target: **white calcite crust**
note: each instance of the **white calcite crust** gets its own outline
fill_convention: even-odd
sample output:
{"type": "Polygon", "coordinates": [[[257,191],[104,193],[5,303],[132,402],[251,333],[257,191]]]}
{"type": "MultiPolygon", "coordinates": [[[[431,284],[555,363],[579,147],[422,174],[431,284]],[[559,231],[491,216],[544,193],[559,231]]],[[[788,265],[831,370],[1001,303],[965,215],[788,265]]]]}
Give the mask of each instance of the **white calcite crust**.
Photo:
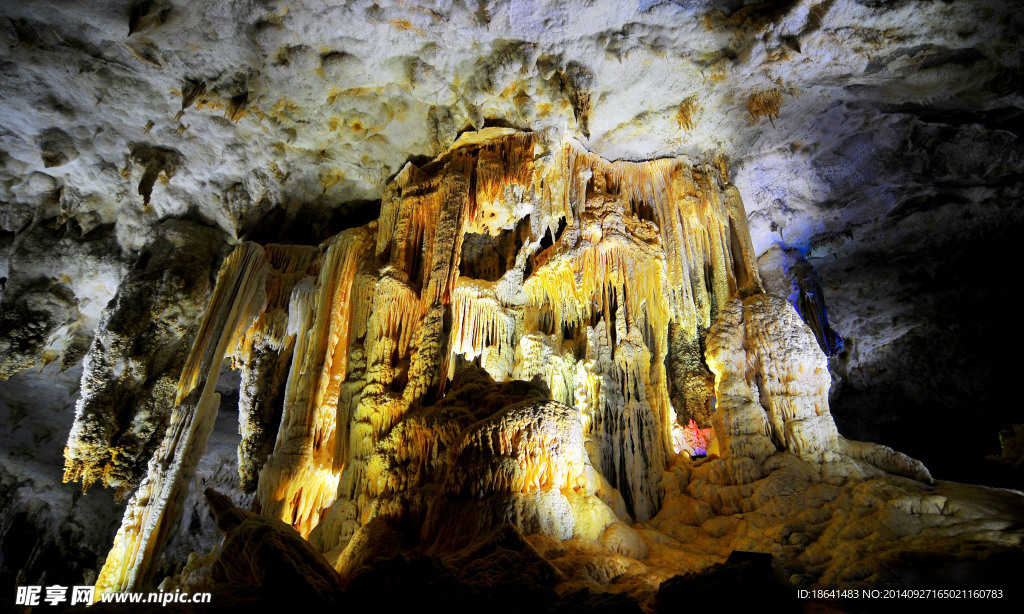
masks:
{"type": "MultiPolygon", "coordinates": [[[[479,417],[461,400],[454,419],[426,411],[472,362],[499,388],[493,411],[525,400],[519,379],[542,383],[551,402],[577,411],[585,460],[573,439],[574,486],[503,494],[465,515],[480,531],[516,512],[569,582],[650,593],[660,579],[721,560],[730,548],[769,550],[788,561],[797,584],[871,583],[887,551],[967,551],[966,541],[1019,546],[1018,495],[933,480],[925,466],[890,447],[844,439],[831,416],[855,424],[961,425],[967,401],[1001,412],[986,396],[1008,379],[993,376],[990,346],[1017,345],[1000,293],[1015,273],[1014,231],[1024,220],[1020,127],[1021,12],[1013,0],[958,2],[803,0],[760,6],[741,0],[603,0],[286,2],[275,0],[38,1],[0,6],[0,367],[1,521],[29,517],[47,551],[75,560],[74,573],[91,582],[98,573],[80,560],[106,557],[118,508],[101,493],[79,502],[78,484],[60,485],[60,475],[130,491],[142,478],[103,585],[125,587],[153,573],[156,545],[203,510],[189,471],[231,490],[235,484],[209,466],[234,444],[218,438],[214,457],[201,455],[217,412],[216,381],[225,357],[240,371],[238,472],[263,513],[291,523],[342,570],[363,561],[378,518],[425,517],[449,459],[444,453],[479,417]],[[847,350],[829,363],[786,301],[760,294],[756,257],[774,249],[797,250],[822,274],[833,326],[847,341],[847,350]],[[238,282],[260,287],[248,298],[227,291],[201,322],[222,255],[233,248],[262,252],[258,267],[238,282]],[[672,431],[688,418],[716,429],[718,458],[693,462],[674,453],[672,431]],[[127,563],[117,553],[149,540],[127,563]],[[470,155],[493,139],[505,144],[470,155]],[[942,311],[957,300],[972,309],[942,311]]],[[[981,454],[996,431],[993,418],[961,455],[981,454]]],[[[170,559],[212,544],[174,540],[170,559]]]]}

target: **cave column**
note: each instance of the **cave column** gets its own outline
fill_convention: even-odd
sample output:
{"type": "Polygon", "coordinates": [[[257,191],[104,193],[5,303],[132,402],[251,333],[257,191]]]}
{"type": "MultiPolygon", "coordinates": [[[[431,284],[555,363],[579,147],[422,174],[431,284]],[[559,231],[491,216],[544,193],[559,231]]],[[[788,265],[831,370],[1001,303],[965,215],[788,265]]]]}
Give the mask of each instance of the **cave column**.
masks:
{"type": "Polygon", "coordinates": [[[154,562],[167,538],[176,526],[198,462],[203,453],[217,414],[220,398],[215,390],[224,358],[238,331],[246,328],[262,307],[265,297],[263,293],[267,267],[264,249],[252,242],[238,245],[221,270],[209,310],[196,338],[180,379],[176,402],[166,434],[148,466],[146,476],[128,505],[113,546],[99,575],[96,586],[96,599],[106,592],[119,592],[141,588],[149,581],[154,562]]]}

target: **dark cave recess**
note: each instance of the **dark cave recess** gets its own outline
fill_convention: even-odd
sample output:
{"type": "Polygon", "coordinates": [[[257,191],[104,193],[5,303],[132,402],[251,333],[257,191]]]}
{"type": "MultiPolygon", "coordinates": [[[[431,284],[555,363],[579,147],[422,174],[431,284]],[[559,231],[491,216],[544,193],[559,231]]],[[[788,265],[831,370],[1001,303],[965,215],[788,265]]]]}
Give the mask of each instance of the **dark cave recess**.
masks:
{"type": "MultiPolygon", "coordinates": [[[[900,260],[879,261],[861,275],[899,275],[900,293],[894,300],[911,302],[921,325],[880,352],[877,362],[859,365],[867,374],[868,387],[834,382],[830,408],[842,435],[849,438],[883,443],[921,460],[940,479],[1024,490],[1024,471],[988,458],[1001,453],[999,432],[1023,422],[1020,397],[1015,384],[1020,377],[1014,356],[1024,345],[1024,328],[1015,322],[1020,305],[1024,304],[1024,286],[1017,281],[1020,255],[1017,247],[1024,223],[1018,222],[994,229],[989,234],[964,237],[948,248],[907,254],[900,260]]],[[[832,359],[830,368],[842,378],[846,375],[845,352],[832,359]]]]}

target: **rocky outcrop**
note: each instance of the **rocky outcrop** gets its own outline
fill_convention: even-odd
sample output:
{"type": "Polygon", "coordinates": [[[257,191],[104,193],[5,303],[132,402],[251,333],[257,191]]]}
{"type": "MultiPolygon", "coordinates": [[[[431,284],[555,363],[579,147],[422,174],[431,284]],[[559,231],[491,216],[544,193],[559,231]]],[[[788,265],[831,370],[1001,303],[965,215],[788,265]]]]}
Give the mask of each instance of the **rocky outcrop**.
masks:
{"type": "Polygon", "coordinates": [[[716,394],[719,408],[714,418],[716,439],[709,452],[722,456],[723,483],[743,484],[766,476],[765,460],[780,451],[787,451],[804,460],[823,465],[846,466],[852,458],[870,464],[878,471],[907,476],[929,484],[933,481],[927,469],[919,462],[889,448],[869,443],[848,441],[840,437],[828,407],[829,376],[826,359],[811,331],[788,302],[778,297],[761,294],[742,300],[736,299],[727,304],[707,339],[708,364],[716,376],[716,394]]]}
{"type": "Polygon", "coordinates": [[[75,421],[65,454],[64,481],[81,481],[84,492],[97,482],[116,489],[119,497],[125,497],[143,478],[145,466],[162,438],[177,391],[177,383],[200,322],[196,315],[205,309],[213,287],[210,271],[219,261],[225,238],[221,232],[197,224],[171,220],[159,226],[149,247],[142,252],[106,310],[85,360],[81,395],[76,406],[75,421]]]}
{"type": "Polygon", "coordinates": [[[823,287],[818,273],[796,249],[783,249],[776,244],[758,258],[758,268],[766,292],[785,298],[797,309],[805,323],[811,328],[823,352],[830,357],[839,353],[843,347],[843,339],[830,327],[823,287]]]}
{"type": "Polygon", "coordinates": [[[155,571],[155,560],[180,519],[183,504],[216,418],[221,396],[215,392],[224,357],[237,331],[254,318],[256,306],[264,296],[267,267],[262,247],[244,243],[232,253],[222,268],[209,305],[209,315],[200,325],[176,386],[174,406],[159,445],[148,463],[145,476],[129,502],[113,545],[99,574],[96,585],[98,592],[112,591],[120,592],[149,584],[155,571]]]}
{"type": "Polygon", "coordinates": [[[76,323],[79,314],[74,296],[64,285],[41,281],[34,287],[26,288],[15,297],[5,301],[3,313],[0,317],[0,379],[5,380],[17,372],[31,367],[45,360],[52,361],[56,356],[44,356],[47,345],[58,330],[76,323]]]}
{"type": "MultiPolygon", "coordinates": [[[[722,167],[692,167],[684,160],[610,164],[571,143],[538,158],[536,135],[495,128],[465,138],[423,169],[409,165],[390,187],[379,220],[339,234],[317,248],[241,243],[226,262],[181,374],[168,432],[127,512],[98,584],[116,590],[145,585],[188,492],[187,484],[211,427],[218,368],[227,356],[241,372],[239,478],[251,481],[275,422],[270,398],[281,393],[281,423],[256,485],[256,517],[213,497],[218,518],[233,526],[262,522],[216,555],[241,575],[201,557],[186,566],[176,582],[253,585],[266,580],[256,555],[280,541],[265,519],[318,554],[318,565],[356,578],[363,567],[397,555],[440,556],[469,582],[493,582],[498,562],[512,557],[547,587],[604,589],[614,582],[632,595],[653,600],[652,583],[712,564],[724,551],[707,540],[725,536],[733,549],[767,551],[780,556],[793,584],[860,581],[855,561],[844,555],[819,563],[813,545],[820,536],[823,548],[848,548],[851,532],[838,530],[843,502],[852,502],[868,531],[884,525],[894,532],[879,550],[894,558],[930,551],[918,539],[930,525],[914,515],[935,508],[948,547],[970,538],[978,523],[1001,527],[983,539],[982,551],[994,553],[1021,538],[1013,526],[1015,495],[936,485],[924,465],[888,447],[842,438],[829,411],[829,364],[813,332],[786,299],[763,293],[744,226],[742,206],[722,167]],[[667,366],[670,356],[691,356],[675,366],[706,382],[714,439],[690,415],[688,428],[702,435],[707,457],[693,460],[671,399],[667,366]],[[511,534],[531,539],[511,556],[495,546],[511,534]],[[895,518],[887,525],[873,503],[880,492],[895,518]],[[796,518],[812,527],[779,541],[796,518]],[[972,499],[992,502],[966,513],[972,499]],[[759,529],[744,534],[745,514],[759,529]]],[[[684,393],[681,409],[694,408],[684,393]]]]}
{"type": "Polygon", "coordinates": [[[209,488],[206,495],[219,528],[226,536],[211,570],[211,580],[215,583],[239,584],[257,589],[266,594],[293,594],[300,603],[310,601],[326,604],[339,603],[342,599],[342,580],[323,557],[317,552],[291,527],[280,521],[259,516],[235,507],[228,498],[209,488]]]}

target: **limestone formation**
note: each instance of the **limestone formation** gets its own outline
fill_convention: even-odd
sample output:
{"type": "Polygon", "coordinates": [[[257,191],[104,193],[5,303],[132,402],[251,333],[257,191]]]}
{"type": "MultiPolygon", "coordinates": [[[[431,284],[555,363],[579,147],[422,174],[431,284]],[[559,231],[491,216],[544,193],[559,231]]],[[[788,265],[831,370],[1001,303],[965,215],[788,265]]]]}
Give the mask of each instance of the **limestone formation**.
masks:
{"type": "Polygon", "coordinates": [[[17,372],[29,368],[43,360],[53,361],[55,357],[52,353],[47,355],[46,349],[49,341],[59,330],[73,324],[77,319],[78,314],[73,295],[65,286],[42,281],[31,287],[27,288],[14,299],[5,304],[5,309],[0,318],[0,350],[2,354],[0,361],[0,380],[5,380],[17,372]]]}
{"type": "MultiPolygon", "coordinates": [[[[669,400],[665,359],[672,351],[667,329],[673,321],[692,341],[731,295],[759,290],[740,201],[717,166],[693,166],[683,159],[639,164],[605,162],[569,141],[538,157],[539,141],[531,134],[493,128],[463,140],[425,169],[406,167],[384,199],[380,221],[343,233],[319,249],[242,244],[222,270],[215,295],[181,373],[170,430],[155,459],[183,458],[173,465],[154,464],[128,512],[100,585],[127,588],[148,572],[147,548],[158,548],[164,536],[137,526],[136,515],[171,524],[181,495],[173,485],[188,479],[189,465],[208,428],[203,399],[196,409],[187,401],[217,381],[213,367],[230,354],[242,371],[246,389],[240,403],[242,485],[251,484],[273,424],[273,390],[253,388],[281,381],[286,348],[291,351],[276,442],[259,474],[258,497],[260,513],[287,521],[305,535],[323,521],[319,539],[324,552],[342,549],[355,529],[379,515],[401,515],[410,504],[413,482],[391,475],[394,458],[374,452],[406,420],[441,397],[457,363],[476,362],[494,381],[539,377],[555,399],[581,412],[569,422],[540,420],[550,428],[580,423],[580,434],[558,462],[550,454],[501,446],[486,453],[518,459],[518,470],[458,463],[464,445],[450,435],[432,443],[433,469],[416,480],[437,483],[441,495],[465,495],[462,489],[480,479],[485,492],[531,493],[540,486],[592,496],[601,491],[623,517],[650,518],[659,508],[661,475],[672,448],[676,412],[669,400]],[[461,253],[466,236],[480,236],[476,252],[461,253]],[[488,237],[509,237],[497,242],[504,253],[486,247],[488,237]],[[196,436],[179,442],[176,428],[196,436]],[[471,467],[478,477],[458,473],[471,467]]],[[[514,437],[539,417],[524,417],[505,437],[514,437]]],[[[478,521],[484,528],[507,521],[478,521]]],[[[572,536],[571,526],[554,534],[572,536]]]]}
{"type": "MultiPolygon", "coordinates": [[[[890,448],[842,438],[829,411],[829,365],[814,333],[786,299],[762,293],[740,199],[721,159],[695,166],[683,158],[636,163],[604,161],[572,141],[549,143],[536,134],[496,128],[466,135],[424,167],[408,165],[387,189],[379,218],[315,246],[239,244],[225,262],[177,384],[170,424],[134,497],[97,584],[102,591],[143,587],[153,572],[153,560],[177,521],[191,475],[212,426],[218,368],[227,357],[241,373],[239,470],[242,489],[256,488],[255,511],[292,527],[337,571],[349,575],[376,558],[409,551],[466,562],[504,526],[540,541],[535,557],[565,586],[603,586],[621,576],[632,595],[667,574],[701,569],[684,556],[695,539],[709,565],[720,550],[701,540],[738,532],[731,514],[772,515],[772,506],[809,506],[816,495],[833,502],[877,487],[897,492],[896,514],[939,507],[948,536],[971,530],[953,514],[973,496],[945,485],[932,497],[933,478],[922,464],[890,448]]],[[[780,553],[798,585],[854,577],[847,558],[815,568],[807,536],[780,553]]],[[[210,562],[213,553],[190,564],[175,581],[184,586],[234,580],[210,562]]],[[[213,495],[219,521],[237,524],[252,514],[231,510],[213,495]]],[[[813,522],[823,539],[838,525],[838,508],[813,522]]],[[[768,533],[733,542],[738,549],[766,549],[768,533]]],[[[1013,512],[973,511],[979,522],[1004,523],[1013,512]]],[[[1013,531],[986,538],[993,548],[1020,540],[1013,531]]],[[[901,537],[919,534],[914,520],[900,518],[901,537]]],[[[1009,510],[1011,495],[999,494],[997,509],[1009,510]]],[[[893,556],[916,545],[888,544],[893,556]]]]}
{"type": "Polygon", "coordinates": [[[312,601],[328,604],[341,601],[341,580],[323,558],[293,529],[280,521],[259,516],[233,506],[229,498],[211,489],[207,489],[206,496],[219,528],[226,536],[224,544],[212,566],[211,579],[215,582],[240,584],[251,587],[256,587],[268,594],[291,594],[297,603],[312,601]]]}
{"type": "Polygon", "coordinates": [[[82,393],[76,406],[75,422],[65,452],[64,481],[81,480],[83,492],[97,482],[116,488],[120,498],[131,492],[144,476],[144,468],[163,436],[177,392],[177,383],[201,318],[213,287],[210,271],[219,261],[223,234],[195,224],[171,221],[160,226],[151,247],[142,253],[105,312],[97,334],[85,358],[82,393]]]}
{"type": "MultiPolygon", "coordinates": [[[[256,2],[39,0],[0,4],[0,482],[0,586],[96,584],[101,590],[212,589],[217,608],[248,611],[292,585],[311,599],[396,612],[440,601],[469,612],[544,611],[729,609],[731,602],[687,587],[726,580],[730,551],[771,554],[774,575],[795,587],[1010,586],[1021,558],[1021,494],[946,479],[1019,489],[1022,441],[1015,392],[1016,362],[996,358],[1024,344],[1024,329],[1006,315],[1023,301],[1016,244],[1024,230],[1020,10],[1012,1],[944,2],[853,0],[619,0],[256,2]],[[202,493],[211,486],[238,505],[210,497],[229,534],[221,539],[202,493]]],[[[771,582],[741,590],[767,600],[771,582]]]]}
{"type": "MultiPolygon", "coordinates": [[[[780,451],[787,451],[802,459],[827,467],[831,464],[848,465],[853,458],[867,463],[886,473],[903,475],[931,485],[933,481],[927,469],[919,462],[891,449],[871,443],[847,441],[839,435],[828,408],[828,389],[830,382],[825,355],[821,352],[811,331],[788,302],[778,297],[763,294],[731,301],[722,312],[707,340],[709,366],[715,373],[719,411],[715,414],[715,441],[710,450],[721,457],[722,484],[743,484],[763,478],[767,473],[766,459],[780,451]]],[[[858,474],[863,470],[859,467],[852,471],[858,474]]]]}
{"type": "Polygon", "coordinates": [[[823,287],[818,273],[796,249],[784,250],[775,244],[758,259],[758,267],[766,292],[785,298],[794,306],[814,333],[819,345],[828,356],[834,356],[843,349],[843,339],[830,327],[823,287]]]}
{"type": "Polygon", "coordinates": [[[147,584],[154,570],[154,560],[180,518],[182,504],[188,492],[195,468],[205,449],[207,439],[212,429],[220,399],[215,391],[221,364],[228,348],[241,328],[255,317],[254,305],[263,303],[265,299],[264,281],[267,267],[263,249],[253,244],[243,244],[232,253],[222,268],[205,318],[200,326],[176,387],[175,404],[163,437],[147,466],[147,473],[128,504],[120,528],[97,580],[97,591],[122,591],[147,584]]]}

